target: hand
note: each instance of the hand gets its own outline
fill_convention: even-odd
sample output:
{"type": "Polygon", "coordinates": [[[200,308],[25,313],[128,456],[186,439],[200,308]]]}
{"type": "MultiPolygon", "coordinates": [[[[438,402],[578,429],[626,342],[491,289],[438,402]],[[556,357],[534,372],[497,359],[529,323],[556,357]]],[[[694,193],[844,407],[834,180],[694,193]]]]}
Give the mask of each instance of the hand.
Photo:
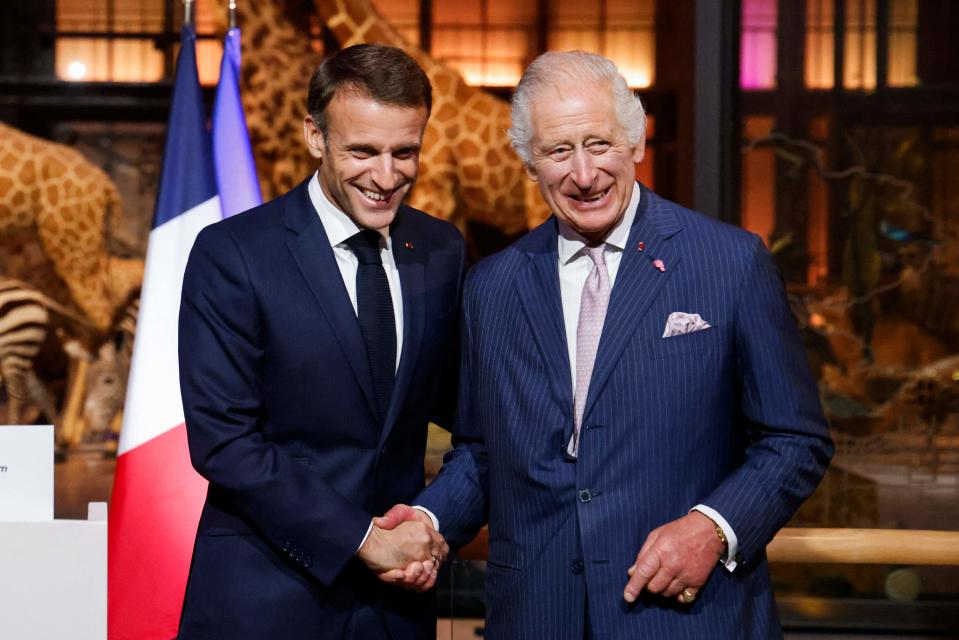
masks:
{"type": "Polygon", "coordinates": [[[718,537],[713,521],[699,511],[693,511],[685,516],[659,527],[650,533],[639,552],[635,562],[627,571],[630,578],[625,588],[624,599],[630,603],[635,601],[644,588],[648,591],[668,597],[676,597],[682,604],[688,604],[680,594],[686,589],[695,595],[704,584],[725,550],[725,545],[718,537]]]}
{"type": "Polygon", "coordinates": [[[439,555],[445,556],[447,549],[445,541],[431,526],[416,520],[400,521],[386,521],[387,524],[393,524],[392,530],[378,526],[377,521],[384,522],[380,519],[375,519],[370,534],[356,555],[372,570],[380,574],[396,568],[405,568],[415,564],[431,566],[433,562],[432,557],[439,555]]]}
{"type": "MultiPolygon", "coordinates": [[[[435,585],[439,567],[446,559],[448,552],[448,546],[444,542],[439,553],[434,553],[429,561],[415,562],[411,563],[405,567],[379,573],[378,577],[385,582],[420,592],[427,591],[435,585]]],[[[422,511],[403,504],[397,504],[382,516],[373,520],[374,526],[389,530],[403,523],[412,521],[421,522],[433,530],[433,523],[427,514],[422,511]]]]}

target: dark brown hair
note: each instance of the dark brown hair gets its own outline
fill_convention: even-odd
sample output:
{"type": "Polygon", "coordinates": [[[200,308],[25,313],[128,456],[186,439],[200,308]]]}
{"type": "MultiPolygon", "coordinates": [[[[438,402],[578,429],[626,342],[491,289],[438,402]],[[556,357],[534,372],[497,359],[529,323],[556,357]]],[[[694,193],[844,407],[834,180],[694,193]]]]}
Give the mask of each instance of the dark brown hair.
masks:
{"type": "Polygon", "coordinates": [[[359,94],[383,104],[414,108],[424,106],[429,114],[432,103],[431,85],[425,73],[409,55],[399,48],[376,44],[359,44],[341,50],[324,61],[311,78],[307,99],[307,110],[325,137],[328,131],[325,110],[337,92],[341,90],[355,91],[359,94]]]}

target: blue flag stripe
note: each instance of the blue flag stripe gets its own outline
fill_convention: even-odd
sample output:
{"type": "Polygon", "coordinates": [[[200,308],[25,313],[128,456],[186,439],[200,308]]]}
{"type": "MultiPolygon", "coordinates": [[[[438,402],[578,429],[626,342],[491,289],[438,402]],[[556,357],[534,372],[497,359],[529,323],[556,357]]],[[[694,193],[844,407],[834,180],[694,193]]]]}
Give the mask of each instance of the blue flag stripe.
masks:
{"type": "Polygon", "coordinates": [[[212,117],[213,156],[218,189],[223,217],[227,217],[259,205],[262,199],[239,90],[240,48],[240,32],[238,28],[228,30],[225,42],[219,82],[212,117]]]}
{"type": "Polygon", "coordinates": [[[181,47],[177,61],[171,108],[153,227],[157,227],[216,195],[216,188],[209,137],[206,126],[206,117],[196,64],[195,35],[192,25],[184,25],[181,36],[181,47]]]}

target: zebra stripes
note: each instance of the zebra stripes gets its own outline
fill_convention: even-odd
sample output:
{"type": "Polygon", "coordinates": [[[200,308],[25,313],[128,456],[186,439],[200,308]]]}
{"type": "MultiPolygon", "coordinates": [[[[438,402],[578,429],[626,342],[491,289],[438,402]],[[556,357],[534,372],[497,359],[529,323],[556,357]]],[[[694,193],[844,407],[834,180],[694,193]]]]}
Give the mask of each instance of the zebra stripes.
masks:
{"type": "Polygon", "coordinates": [[[50,318],[45,296],[39,292],[18,281],[0,277],[0,384],[5,385],[8,401],[7,423],[20,424],[23,408],[31,401],[37,402],[51,421],[55,416],[55,409],[34,371],[34,363],[49,332],[50,318]]]}

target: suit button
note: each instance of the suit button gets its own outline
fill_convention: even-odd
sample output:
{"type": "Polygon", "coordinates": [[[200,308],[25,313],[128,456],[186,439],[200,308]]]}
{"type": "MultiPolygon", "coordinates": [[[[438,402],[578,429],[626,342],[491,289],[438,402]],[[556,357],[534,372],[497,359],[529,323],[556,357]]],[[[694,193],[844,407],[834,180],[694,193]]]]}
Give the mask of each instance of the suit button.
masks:
{"type": "Polygon", "coordinates": [[[571,562],[570,566],[571,572],[575,575],[579,575],[583,573],[584,569],[584,564],[582,560],[576,559],[571,562]]]}
{"type": "Polygon", "coordinates": [[[593,494],[588,489],[584,489],[579,492],[578,496],[580,501],[584,503],[588,503],[592,500],[593,494]]]}

